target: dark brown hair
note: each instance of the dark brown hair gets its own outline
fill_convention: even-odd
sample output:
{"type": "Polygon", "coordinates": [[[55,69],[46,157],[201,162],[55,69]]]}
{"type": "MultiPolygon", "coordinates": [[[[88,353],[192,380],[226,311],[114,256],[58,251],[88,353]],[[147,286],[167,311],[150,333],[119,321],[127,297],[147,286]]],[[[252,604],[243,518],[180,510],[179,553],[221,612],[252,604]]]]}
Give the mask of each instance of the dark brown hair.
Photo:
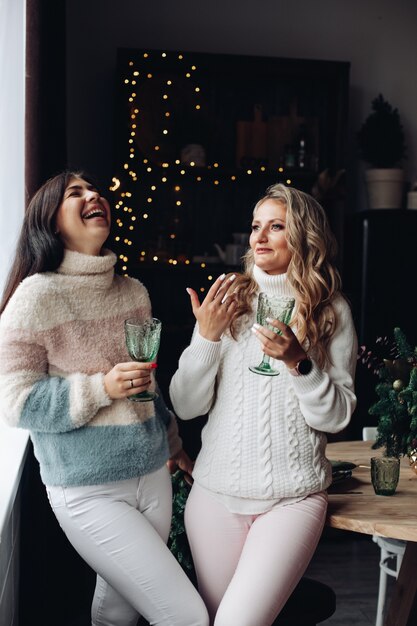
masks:
{"type": "Polygon", "coordinates": [[[97,186],[91,177],[82,172],[67,170],[46,181],[32,198],[26,211],[17,244],[15,256],[7,279],[0,307],[0,316],[14,292],[23,279],[36,273],[56,270],[62,262],[64,251],[64,246],[59,236],[56,232],[56,214],[62,202],[65,190],[71,178],[78,177],[97,186]]]}

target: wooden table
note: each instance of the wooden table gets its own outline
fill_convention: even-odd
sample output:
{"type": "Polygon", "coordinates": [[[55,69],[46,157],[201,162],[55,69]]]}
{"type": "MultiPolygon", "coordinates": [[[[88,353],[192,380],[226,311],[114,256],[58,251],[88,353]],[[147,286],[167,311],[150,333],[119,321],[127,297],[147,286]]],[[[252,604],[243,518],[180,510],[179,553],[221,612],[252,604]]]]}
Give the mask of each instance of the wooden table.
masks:
{"type": "Polygon", "coordinates": [[[372,442],[354,441],[328,444],[326,452],[328,459],[335,460],[349,461],[361,466],[353,470],[352,478],[336,484],[329,489],[329,504],[326,524],[334,528],[405,540],[407,544],[401,568],[384,626],[417,626],[417,475],[410,469],[407,458],[401,460],[400,478],[396,493],[392,496],[376,496],[371,483],[370,474],[370,456],[380,456],[383,452],[371,448],[372,442]]]}

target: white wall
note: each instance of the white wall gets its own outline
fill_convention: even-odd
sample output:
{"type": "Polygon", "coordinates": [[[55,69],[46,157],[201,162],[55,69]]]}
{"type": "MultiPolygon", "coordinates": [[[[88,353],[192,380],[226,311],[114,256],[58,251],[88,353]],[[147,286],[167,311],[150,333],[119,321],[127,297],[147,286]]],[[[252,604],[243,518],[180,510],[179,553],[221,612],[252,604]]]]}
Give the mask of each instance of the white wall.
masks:
{"type": "MultiPolygon", "coordinates": [[[[359,180],[355,134],[370,111],[371,100],[381,92],[388,101],[399,110],[407,138],[409,157],[405,166],[408,180],[417,180],[417,83],[415,72],[417,57],[417,0],[262,0],[147,0],[68,0],[68,137],[69,155],[72,163],[83,166],[111,180],[113,113],[113,89],[117,47],[130,47],[241,54],[347,61],[351,63],[349,146],[350,185],[354,187],[359,180]]],[[[352,195],[355,207],[363,200],[361,188],[352,195]]]]}
{"type": "MultiPolygon", "coordinates": [[[[24,212],[24,114],[25,4],[24,0],[0,0],[0,214],[0,293],[2,292],[15,247],[15,243],[24,212]]],[[[27,433],[16,429],[12,430],[0,422],[0,624],[11,626],[18,626],[19,617],[18,612],[20,499],[19,484],[27,447],[27,433]]]]}
{"type": "Polygon", "coordinates": [[[0,292],[1,294],[14,252],[17,235],[20,229],[24,213],[24,82],[25,78],[24,61],[25,42],[24,38],[25,2],[21,0],[1,0],[0,5],[0,162],[0,292]]]}

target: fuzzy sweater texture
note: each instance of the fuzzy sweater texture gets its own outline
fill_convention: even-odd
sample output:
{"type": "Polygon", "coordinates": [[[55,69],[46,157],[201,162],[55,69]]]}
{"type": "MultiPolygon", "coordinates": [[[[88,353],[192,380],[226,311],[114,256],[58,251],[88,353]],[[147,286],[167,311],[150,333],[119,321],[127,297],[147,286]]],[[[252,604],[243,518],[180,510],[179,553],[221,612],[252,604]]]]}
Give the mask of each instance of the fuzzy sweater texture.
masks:
{"type": "MultiPolygon", "coordinates": [[[[247,367],[260,363],[262,356],[261,344],[251,330],[256,314],[256,300],[251,314],[242,316],[237,342],[225,333],[219,342],[208,341],[201,336],[196,326],[190,346],[183,352],[170,386],[170,394],[174,409],[179,417],[186,420],[208,413],[208,421],[202,432],[202,447],[195,465],[193,475],[198,484],[216,493],[243,498],[274,501],[283,498],[300,498],[327,488],[331,482],[331,466],[325,455],[326,433],[334,433],[346,428],[356,404],[354,381],[357,353],[357,340],[349,306],[342,296],[337,296],[334,303],[337,316],[337,326],[329,347],[330,363],[323,369],[318,368],[312,353],[313,369],[308,375],[293,377],[281,361],[271,359],[271,364],[281,372],[279,376],[271,377],[252,373],[247,367]]],[[[260,290],[272,294],[293,295],[285,275],[270,276],[255,266],[254,275],[260,290]]]]}
{"type": "Polygon", "coordinates": [[[29,429],[43,482],[48,485],[92,485],[127,479],[157,470],[165,463],[169,455],[177,452],[181,447],[174,416],[167,408],[161,396],[154,402],[137,403],[124,399],[112,400],[105,391],[104,376],[116,363],[131,361],[125,346],[123,321],[129,317],[148,318],[151,313],[149,296],[144,286],[137,280],[114,274],[115,256],[110,250],[96,257],[65,250],[63,261],[57,271],[37,274],[23,280],[9,302],[0,320],[0,416],[10,425],[29,429]]]}

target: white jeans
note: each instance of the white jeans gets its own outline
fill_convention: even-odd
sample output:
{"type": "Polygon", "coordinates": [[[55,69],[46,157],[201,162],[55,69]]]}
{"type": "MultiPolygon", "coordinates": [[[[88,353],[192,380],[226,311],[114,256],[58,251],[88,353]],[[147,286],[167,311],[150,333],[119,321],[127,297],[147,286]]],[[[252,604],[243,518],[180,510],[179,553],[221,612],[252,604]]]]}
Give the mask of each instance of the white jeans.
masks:
{"type": "Polygon", "coordinates": [[[232,513],[206,490],[194,483],[186,505],[185,522],[198,580],[199,590],[205,602],[214,626],[270,626],[285,604],[304,572],[315,550],[323,528],[327,507],[327,494],[322,492],[309,496],[298,502],[284,506],[278,506],[263,514],[246,515],[232,513]]]}
{"type": "Polygon", "coordinates": [[[109,483],[104,485],[73,487],[46,487],[50,503],[63,530],[71,543],[84,560],[97,572],[97,581],[92,607],[92,626],[135,626],[140,615],[144,616],[151,625],[170,626],[208,626],[208,617],[204,604],[194,587],[166,545],[170,528],[172,500],[171,481],[167,468],[163,467],[154,473],[133,479],[109,483]]]}

